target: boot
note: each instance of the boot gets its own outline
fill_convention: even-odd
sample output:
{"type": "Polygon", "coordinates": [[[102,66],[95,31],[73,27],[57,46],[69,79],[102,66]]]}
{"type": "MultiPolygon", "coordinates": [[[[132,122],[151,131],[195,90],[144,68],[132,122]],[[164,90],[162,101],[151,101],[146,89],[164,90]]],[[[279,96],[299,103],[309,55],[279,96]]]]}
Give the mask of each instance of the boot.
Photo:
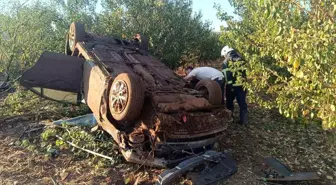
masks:
{"type": "Polygon", "coordinates": [[[245,111],[241,111],[240,114],[240,124],[242,125],[246,125],[248,122],[248,114],[247,110],[243,110],[245,111]]]}

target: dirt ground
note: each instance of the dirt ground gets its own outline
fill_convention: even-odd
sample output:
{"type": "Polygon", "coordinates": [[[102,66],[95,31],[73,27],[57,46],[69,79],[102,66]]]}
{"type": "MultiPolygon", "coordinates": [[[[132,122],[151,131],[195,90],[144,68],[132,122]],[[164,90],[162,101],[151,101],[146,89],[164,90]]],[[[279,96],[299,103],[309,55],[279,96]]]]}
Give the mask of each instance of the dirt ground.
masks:
{"type": "MultiPolygon", "coordinates": [[[[249,126],[241,126],[234,123],[230,125],[220,138],[219,142],[215,146],[217,150],[229,152],[237,162],[239,171],[226,181],[219,184],[232,185],[261,185],[266,183],[257,180],[255,173],[258,156],[272,156],[276,157],[282,161],[295,171],[316,171],[321,176],[321,180],[305,184],[318,185],[329,185],[336,184],[336,137],[334,132],[327,132],[314,125],[305,126],[293,123],[281,116],[275,111],[265,110],[253,105],[249,105],[249,126]]],[[[65,153],[61,153],[58,157],[54,158],[38,153],[26,148],[16,146],[15,143],[21,140],[29,134],[29,137],[39,137],[40,130],[28,130],[32,128],[38,128],[38,123],[30,116],[16,116],[8,118],[0,118],[0,184],[126,184],[153,184],[156,177],[163,170],[144,167],[137,165],[124,163],[106,168],[98,168],[95,162],[89,159],[79,160],[72,156],[71,151],[65,153]]],[[[185,179],[179,184],[190,184],[185,179]]]]}

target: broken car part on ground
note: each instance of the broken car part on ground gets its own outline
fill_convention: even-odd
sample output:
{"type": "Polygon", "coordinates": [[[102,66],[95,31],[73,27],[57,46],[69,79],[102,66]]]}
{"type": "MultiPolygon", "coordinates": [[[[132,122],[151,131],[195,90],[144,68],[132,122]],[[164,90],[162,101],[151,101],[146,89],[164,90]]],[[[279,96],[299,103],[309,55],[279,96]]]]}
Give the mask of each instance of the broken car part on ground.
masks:
{"type": "Polygon", "coordinates": [[[221,180],[227,179],[229,177],[237,171],[237,167],[234,160],[227,154],[209,150],[202,155],[193,157],[182,162],[174,168],[166,170],[159,176],[157,184],[160,185],[165,185],[172,184],[174,181],[176,179],[187,173],[187,178],[191,180],[194,185],[203,185],[212,184],[221,180]]]}
{"type": "Polygon", "coordinates": [[[260,162],[260,166],[256,168],[259,168],[257,172],[258,174],[261,178],[260,180],[267,182],[279,182],[277,183],[286,182],[292,182],[303,181],[318,180],[319,178],[316,172],[293,172],[286,166],[274,157],[266,157],[260,162]]]}
{"type": "Polygon", "coordinates": [[[77,103],[83,100],[91,109],[100,127],[110,134],[119,146],[123,155],[127,161],[151,166],[162,167],[173,166],[193,155],[181,151],[187,151],[194,154],[201,154],[210,149],[217,139],[218,135],[224,131],[232,120],[231,112],[221,106],[221,92],[218,84],[210,80],[202,83],[207,85],[199,86],[202,90],[187,88],[185,82],[170,69],[158,60],[148,54],[148,41],[146,37],[142,36],[129,41],[112,38],[108,38],[85,32],[84,25],[77,23],[72,23],[66,39],[65,54],[60,54],[48,52],[44,52],[33,67],[26,71],[22,76],[20,84],[35,93],[46,98],[59,101],[77,103]]]}

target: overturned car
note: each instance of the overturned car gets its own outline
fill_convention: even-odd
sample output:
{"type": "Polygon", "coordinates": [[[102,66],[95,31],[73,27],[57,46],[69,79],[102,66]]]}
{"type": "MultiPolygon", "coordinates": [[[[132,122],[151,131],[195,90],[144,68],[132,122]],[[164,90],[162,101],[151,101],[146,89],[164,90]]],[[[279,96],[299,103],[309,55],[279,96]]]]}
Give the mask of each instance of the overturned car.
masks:
{"type": "Polygon", "coordinates": [[[84,26],[80,23],[72,23],[66,39],[65,54],[60,54],[48,52],[44,52],[33,67],[27,70],[22,76],[20,83],[29,90],[43,97],[58,101],[77,103],[84,101],[92,111],[101,128],[111,135],[120,148],[123,155],[127,161],[151,166],[162,167],[172,166],[196,154],[202,154],[211,148],[217,140],[219,134],[224,131],[232,120],[231,113],[221,105],[222,94],[219,86],[216,82],[209,80],[200,81],[194,89],[188,88],[186,82],[158,60],[148,54],[148,40],[144,37],[139,35],[131,40],[123,40],[115,38],[108,38],[85,32],[84,26]]]}

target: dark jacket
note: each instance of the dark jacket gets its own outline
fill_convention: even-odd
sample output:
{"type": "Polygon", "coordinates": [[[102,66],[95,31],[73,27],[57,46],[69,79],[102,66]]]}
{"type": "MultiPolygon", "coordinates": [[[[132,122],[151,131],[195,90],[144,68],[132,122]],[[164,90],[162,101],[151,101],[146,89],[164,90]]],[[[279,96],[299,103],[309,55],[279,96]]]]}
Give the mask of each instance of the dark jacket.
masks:
{"type": "MultiPolygon", "coordinates": [[[[235,50],[229,52],[225,59],[223,63],[222,71],[224,76],[226,80],[226,84],[228,85],[237,86],[241,86],[241,84],[236,84],[237,77],[236,79],[236,77],[230,69],[230,66],[229,68],[231,61],[232,63],[236,62],[240,62],[244,63],[243,57],[235,50]]],[[[238,73],[244,78],[246,78],[246,71],[244,70],[240,70],[238,73]]]]}

